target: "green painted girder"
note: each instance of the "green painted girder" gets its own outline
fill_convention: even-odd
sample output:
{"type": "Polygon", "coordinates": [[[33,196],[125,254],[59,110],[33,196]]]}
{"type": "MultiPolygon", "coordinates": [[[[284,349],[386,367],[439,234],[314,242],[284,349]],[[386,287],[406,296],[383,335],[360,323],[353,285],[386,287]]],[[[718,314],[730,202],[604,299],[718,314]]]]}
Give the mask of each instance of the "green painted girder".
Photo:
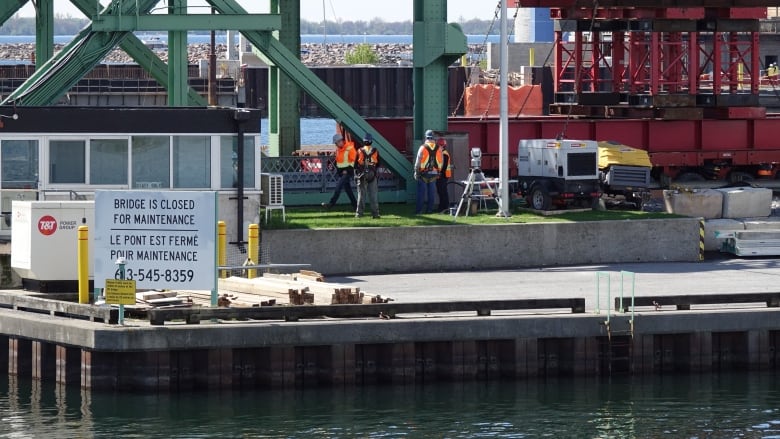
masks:
{"type": "Polygon", "coordinates": [[[20,9],[29,1],[27,0],[5,0],[0,3],[0,23],[5,23],[9,19],[20,9]]]}
{"type": "MultiPolygon", "coordinates": [[[[53,53],[53,0],[39,0],[34,6],[38,9],[50,13],[36,14],[36,46],[35,51],[36,63],[40,65],[51,57],[53,53]]],[[[29,0],[4,0],[0,2],[0,26],[4,23],[20,10],[29,0]]]]}
{"type": "MultiPolygon", "coordinates": [[[[116,44],[119,39],[119,46],[141,66],[147,70],[154,79],[164,87],[169,88],[168,67],[160,58],[132,33],[126,32],[111,34],[103,32],[94,33],[89,26],[83,30],[57,55],[39,67],[34,74],[2,102],[4,104],[12,102],[23,106],[50,105],[54,103],[97,64],[116,44]],[[95,61],[90,56],[89,66],[75,62],[71,63],[69,59],[80,59],[77,57],[73,58],[69,55],[84,49],[82,41],[93,37],[105,42],[109,35],[115,36],[108,39],[114,44],[100,49],[101,56],[95,61]],[[68,72],[58,72],[65,67],[68,72]],[[73,72],[74,66],[78,67],[77,72],[73,72]],[[119,35],[124,35],[124,38],[115,38],[119,35]],[[42,84],[37,83],[45,78],[42,84]]],[[[95,16],[99,13],[94,0],[70,0],[87,16],[95,16]]],[[[206,106],[208,102],[193,89],[187,87],[188,106],[206,106]]],[[[114,0],[104,11],[115,11],[119,0],[114,0]]],[[[144,0],[143,4],[156,2],[149,0],[144,0]]],[[[129,10],[122,10],[122,14],[127,15],[129,10]]],[[[18,2],[24,4],[26,0],[18,2]]]]}
{"type": "Polygon", "coordinates": [[[153,14],[153,15],[116,16],[100,15],[92,17],[92,30],[105,32],[114,31],[170,31],[221,30],[228,29],[240,31],[245,30],[271,31],[280,29],[281,23],[281,18],[279,14],[202,14],[176,15],[153,14]]]}
{"type": "MultiPolygon", "coordinates": [[[[120,44],[120,48],[126,52],[137,63],[143,68],[162,86],[167,90],[170,88],[168,70],[168,65],[163,61],[139,39],[134,35],[129,32],[120,44]]],[[[79,8],[86,16],[94,18],[99,15],[99,11],[96,6],[94,0],[71,0],[73,4],[79,8]]],[[[207,100],[193,89],[188,87],[187,95],[189,106],[207,106],[207,100]]]]}
{"type": "MultiPolygon", "coordinates": [[[[39,68],[19,87],[8,96],[3,103],[12,102],[16,105],[29,106],[39,106],[50,105],[62,96],[98,63],[119,43],[130,33],[126,32],[104,33],[94,33],[88,25],[69,43],[60,52],[49,59],[39,68]]],[[[136,12],[136,4],[140,13],[146,13],[155,6],[157,0],[139,0],[132,2],[113,0],[111,4],[104,9],[104,13],[115,13],[130,14],[136,12]]]]}
{"type": "MultiPolygon", "coordinates": [[[[317,103],[350,131],[359,135],[369,133],[375,138],[374,145],[380,148],[381,158],[388,168],[398,176],[406,181],[407,193],[407,201],[414,198],[414,183],[411,163],[355,111],[298,59],[297,55],[291,52],[267,31],[242,31],[242,33],[265,57],[282,70],[299,86],[311,96],[317,103]]],[[[232,0],[207,0],[220,14],[239,14],[245,12],[239,4],[232,0]]]]}
{"type": "Polygon", "coordinates": [[[309,94],[317,103],[350,131],[359,135],[370,133],[375,139],[374,144],[380,148],[380,154],[383,161],[395,174],[407,182],[407,188],[412,187],[413,180],[412,167],[410,162],[355,111],[309,69],[291,52],[269,32],[245,32],[244,36],[273,63],[281,69],[299,86],[309,94]]]}
{"type": "Polygon", "coordinates": [[[468,51],[467,40],[459,25],[446,23],[446,0],[414,0],[413,47],[414,124],[413,133],[415,139],[423,139],[425,130],[446,131],[448,126],[448,70],[450,65],[468,51]]]}
{"type": "MultiPolygon", "coordinates": [[[[186,80],[180,80],[180,78],[188,78],[188,58],[187,35],[187,31],[168,31],[168,76],[169,80],[168,95],[168,106],[185,106],[187,103],[187,95],[188,85],[186,80]]],[[[187,7],[187,0],[169,0],[168,7],[168,18],[172,19],[181,18],[182,15],[186,15],[187,7]]]]}
{"type": "Polygon", "coordinates": [[[36,63],[46,60],[50,59],[53,55],[54,27],[54,15],[53,0],[39,0],[33,3],[36,10],[36,63]]]}

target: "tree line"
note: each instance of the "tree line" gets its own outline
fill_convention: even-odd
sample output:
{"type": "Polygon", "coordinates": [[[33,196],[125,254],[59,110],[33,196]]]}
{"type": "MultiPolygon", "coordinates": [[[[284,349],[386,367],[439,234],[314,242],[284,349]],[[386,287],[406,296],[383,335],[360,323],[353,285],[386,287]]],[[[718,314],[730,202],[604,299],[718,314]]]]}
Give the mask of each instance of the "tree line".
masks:
{"type": "MultiPolygon", "coordinates": [[[[337,22],[331,21],[313,22],[301,19],[301,34],[354,35],[412,35],[412,21],[400,22],[388,22],[376,18],[369,21],[341,21],[337,22]]],[[[27,35],[35,35],[35,18],[14,16],[0,26],[0,35],[10,36],[27,35]]],[[[56,15],[54,22],[54,35],[75,35],[91,22],[85,18],[75,18],[68,16],[56,15]]],[[[499,30],[498,24],[488,20],[471,19],[458,22],[465,35],[479,35],[498,34],[499,30]]],[[[205,31],[195,33],[209,33],[205,31]]]]}

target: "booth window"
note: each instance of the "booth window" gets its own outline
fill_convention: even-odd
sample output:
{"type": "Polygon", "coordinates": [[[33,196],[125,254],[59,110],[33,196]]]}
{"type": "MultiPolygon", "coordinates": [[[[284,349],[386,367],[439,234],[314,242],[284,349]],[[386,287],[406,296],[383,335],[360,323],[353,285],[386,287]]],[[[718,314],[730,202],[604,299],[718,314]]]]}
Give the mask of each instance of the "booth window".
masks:
{"type": "Polygon", "coordinates": [[[170,136],[132,136],[132,187],[141,189],[162,188],[170,188],[170,136]]]}
{"type": "MultiPolygon", "coordinates": [[[[238,140],[236,136],[221,136],[220,141],[220,188],[224,189],[237,187],[238,155],[238,140]]],[[[244,165],[244,182],[243,186],[246,188],[255,188],[255,138],[252,136],[244,136],[244,155],[243,159],[244,165]]]]}
{"type": "Polygon", "coordinates": [[[90,139],[89,157],[90,165],[89,171],[90,175],[89,183],[97,185],[126,185],[128,182],[128,143],[127,139],[90,139]]]}
{"type": "Polygon", "coordinates": [[[38,169],[39,163],[38,144],[38,140],[3,140],[0,146],[0,155],[2,163],[2,180],[1,184],[3,189],[33,189],[37,188],[38,182],[38,169]]]}
{"type": "Polygon", "coordinates": [[[174,162],[173,174],[174,188],[211,188],[210,173],[210,152],[211,148],[209,136],[173,136],[173,164],[174,162]]]}
{"type": "Polygon", "coordinates": [[[75,183],[84,184],[86,174],[85,170],[86,164],[85,158],[86,148],[86,140],[51,140],[49,143],[49,181],[54,184],[67,183],[75,183]]]}

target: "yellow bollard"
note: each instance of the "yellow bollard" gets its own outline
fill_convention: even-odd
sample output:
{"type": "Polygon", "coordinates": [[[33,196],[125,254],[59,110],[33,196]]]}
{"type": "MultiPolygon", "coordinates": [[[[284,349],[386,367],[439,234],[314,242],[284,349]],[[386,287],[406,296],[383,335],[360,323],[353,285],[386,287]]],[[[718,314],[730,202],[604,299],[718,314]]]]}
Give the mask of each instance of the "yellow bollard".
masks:
{"type": "MultiPolygon", "coordinates": [[[[257,265],[259,262],[259,224],[250,224],[248,228],[248,263],[251,265],[257,265]]],[[[256,269],[249,269],[247,275],[248,279],[252,279],[256,277],[256,269]]]]}
{"type": "MultiPolygon", "coordinates": [[[[223,221],[218,221],[218,266],[226,266],[227,264],[226,245],[227,241],[226,234],[226,223],[223,221]]],[[[227,270],[219,270],[219,278],[227,278],[227,270]]]]}
{"type": "Polygon", "coordinates": [[[78,295],[80,304],[85,304],[89,303],[89,273],[88,234],[88,226],[78,226],[78,233],[77,263],[78,269],[78,295]]]}

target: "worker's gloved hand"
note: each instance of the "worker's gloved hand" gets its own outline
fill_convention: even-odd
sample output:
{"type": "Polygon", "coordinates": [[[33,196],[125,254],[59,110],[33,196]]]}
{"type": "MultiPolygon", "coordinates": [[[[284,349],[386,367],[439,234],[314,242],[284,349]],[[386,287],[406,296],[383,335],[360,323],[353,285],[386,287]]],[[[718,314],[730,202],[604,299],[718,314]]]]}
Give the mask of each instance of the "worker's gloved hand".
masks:
{"type": "Polygon", "coordinates": [[[417,180],[415,181],[419,180],[419,174],[418,172],[414,172],[414,180],[417,180]]]}

